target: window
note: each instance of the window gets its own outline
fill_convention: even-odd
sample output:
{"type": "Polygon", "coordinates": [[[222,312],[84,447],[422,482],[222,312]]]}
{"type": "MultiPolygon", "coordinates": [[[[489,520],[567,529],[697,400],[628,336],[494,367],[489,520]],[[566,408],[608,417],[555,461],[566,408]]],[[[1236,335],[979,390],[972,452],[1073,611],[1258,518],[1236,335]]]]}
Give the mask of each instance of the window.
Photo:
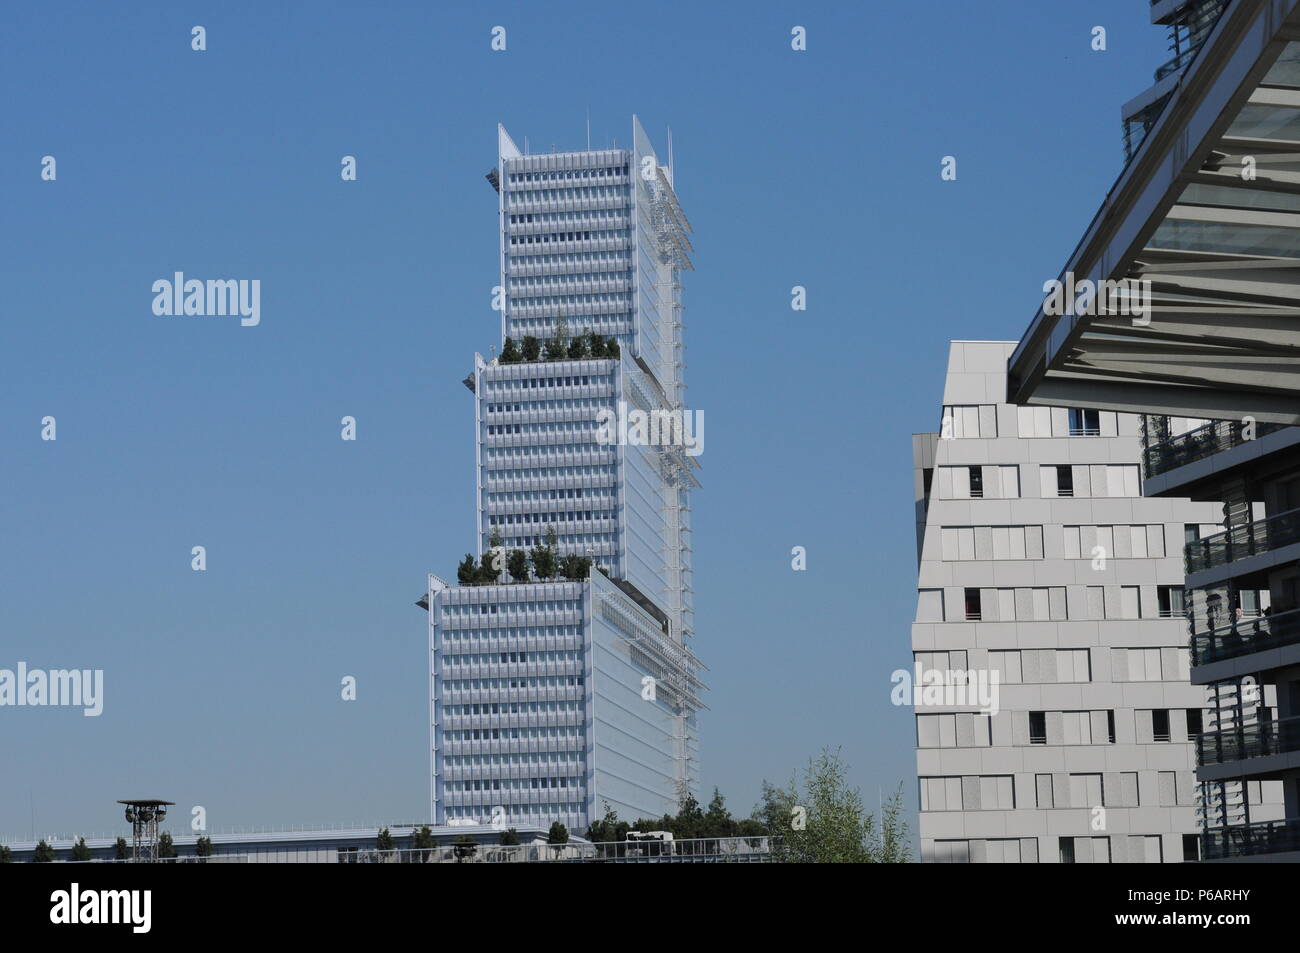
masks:
{"type": "Polygon", "coordinates": [[[1186,862],[1194,862],[1199,861],[1200,857],[1199,844],[1199,837],[1195,834],[1182,834],[1182,844],[1183,860],[1186,862]]]}
{"type": "Polygon", "coordinates": [[[1102,774],[1071,774],[1069,778],[1070,788],[1070,806],[1075,807],[1098,807],[1103,805],[1102,774]]]}
{"type": "Polygon", "coordinates": [[[1115,721],[1115,714],[1114,710],[1107,710],[1108,734],[1108,741],[1111,745],[1116,743],[1115,721]]]}
{"type": "Polygon", "coordinates": [[[1152,722],[1153,740],[1157,742],[1167,742],[1171,741],[1169,709],[1156,709],[1152,711],[1152,722]]]}
{"type": "Polygon", "coordinates": [[[1069,436],[1096,436],[1101,434],[1099,410],[1072,408],[1069,411],[1069,436]]]}
{"type": "Polygon", "coordinates": [[[1068,465],[1055,466],[1056,476],[1056,495],[1059,497],[1074,497],[1073,468],[1068,465]]]}
{"type": "Polygon", "coordinates": [[[1185,616],[1184,589],[1180,586],[1157,586],[1158,609],[1161,618],[1181,618],[1185,616]]]}
{"type": "Polygon", "coordinates": [[[1120,588],[1121,601],[1120,610],[1122,619],[1136,619],[1141,618],[1139,593],[1139,586],[1124,586],[1120,588]]]}
{"type": "Polygon", "coordinates": [[[983,468],[978,466],[969,468],[969,492],[970,498],[975,499],[983,498],[984,494],[983,473],[983,468]]]}
{"type": "Polygon", "coordinates": [[[1085,649],[1056,650],[1057,681],[1063,683],[1090,681],[1090,669],[1089,650],[1085,649]]]}
{"type": "Polygon", "coordinates": [[[1075,851],[1074,838],[1070,837],[1058,837],[1059,862],[1065,864],[1071,864],[1075,863],[1075,851]]]}
{"type": "Polygon", "coordinates": [[[1203,721],[1203,714],[1201,709],[1187,709],[1186,714],[1189,739],[1204,732],[1203,721]]]}
{"type": "Polygon", "coordinates": [[[943,622],[944,616],[943,589],[925,589],[918,592],[917,622],[943,622]]]}
{"type": "Polygon", "coordinates": [[[981,596],[979,588],[967,588],[964,590],[965,602],[965,618],[969,621],[977,621],[981,620],[981,596]]]}
{"type": "Polygon", "coordinates": [[[1047,742],[1046,727],[1046,713],[1042,711],[1031,711],[1029,714],[1029,736],[1030,744],[1038,744],[1045,745],[1047,742]]]}

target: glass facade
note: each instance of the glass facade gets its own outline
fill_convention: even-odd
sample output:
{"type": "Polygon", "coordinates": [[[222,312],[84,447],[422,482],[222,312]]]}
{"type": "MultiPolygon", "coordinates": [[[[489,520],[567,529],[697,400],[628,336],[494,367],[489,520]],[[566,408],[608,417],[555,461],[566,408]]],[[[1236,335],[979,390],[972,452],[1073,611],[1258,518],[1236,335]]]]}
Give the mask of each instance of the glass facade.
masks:
{"type": "Polygon", "coordinates": [[[674,812],[681,790],[697,783],[698,665],[688,646],[692,635],[690,498],[698,465],[679,445],[612,438],[602,424],[633,412],[684,414],[680,271],[689,268],[687,226],[673,191],[671,167],[660,162],[635,117],[631,148],[526,156],[501,129],[498,169],[489,179],[499,193],[502,355],[477,359],[468,383],[474,391],[477,432],[477,558],[553,544],[556,556],[589,558],[594,566],[586,578],[519,578],[504,568],[487,584],[452,586],[430,576],[431,738],[432,807],[438,825],[544,826],[556,820],[580,833],[610,805],[626,820],[674,812]],[[618,356],[561,349],[588,333],[618,341],[618,356]],[[541,354],[516,350],[528,337],[553,347],[541,354]]]}

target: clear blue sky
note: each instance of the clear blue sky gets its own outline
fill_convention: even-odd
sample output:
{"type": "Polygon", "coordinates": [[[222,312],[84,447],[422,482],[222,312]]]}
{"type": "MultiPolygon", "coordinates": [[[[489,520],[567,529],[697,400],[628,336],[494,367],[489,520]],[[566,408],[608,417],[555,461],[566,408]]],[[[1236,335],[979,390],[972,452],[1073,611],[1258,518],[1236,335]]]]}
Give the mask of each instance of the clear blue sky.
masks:
{"type": "Polygon", "coordinates": [[[122,830],[116,798],[147,796],[207,807],[210,828],[427,819],[426,614],[415,606],[428,570],[447,576],[473,542],[472,398],[460,382],[500,333],[489,295],[497,279],[496,198],[482,176],[494,165],[496,122],[537,151],[581,149],[590,108],[593,144],[626,143],[635,111],[662,150],[672,125],[681,201],[696,230],[696,271],[686,277],[689,400],[708,420],[702,491],[695,495],[697,651],[709,666],[701,776],[747,814],[764,778],[781,779],[824,745],[841,746],[870,804],[902,780],[915,801],[912,713],[889,705],[889,672],[908,665],[916,580],[909,434],[936,427],[948,339],[1016,338],[1121,167],[1120,103],[1143,90],[1166,53],[1143,1],[946,3],[611,3],[92,3],[6,4],[0,14],[0,273],[4,287],[0,363],[0,667],[104,668],[105,712],[0,708],[0,837],[36,834],[122,830]],[[153,316],[151,284],[172,274],[261,279],[262,322],[153,316]],[[341,156],[357,156],[359,181],[340,181],[341,156]],[[358,418],[358,442],[338,439],[343,415],[358,418]],[[789,50],[794,24],[808,28],[809,51],[789,50]],[[340,701],[342,676],[358,678],[359,701],[340,701]],[[958,157],[957,182],[939,180],[942,156],[958,157]],[[490,28],[507,27],[508,51],[489,50],[490,28]],[[1108,51],[1089,50],[1092,26],[1108,28],[1108,51]],[[207,546],[208,571],[190,571],[192,546],[207,546]],[[789,309],[794,284],[808,288],[808,311],[789,309]],[[43,416],[58,418],[57,442],[39,440],[43,416]],[[790,570],[793,545],[808,548],[808,571],[790,570]],[[193,25],[207,27],[207,52],[189,49],[193,25]],[[40,180],[43,155],[57,157],[57,181],[40,180]]]}

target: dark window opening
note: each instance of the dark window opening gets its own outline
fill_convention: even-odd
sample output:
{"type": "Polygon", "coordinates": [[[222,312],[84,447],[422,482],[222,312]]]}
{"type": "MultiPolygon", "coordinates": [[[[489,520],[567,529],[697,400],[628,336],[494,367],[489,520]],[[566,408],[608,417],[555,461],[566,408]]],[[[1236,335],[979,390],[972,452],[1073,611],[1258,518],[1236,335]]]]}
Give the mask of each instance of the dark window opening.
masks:
{"type": "Polygon", "coordinates": [[[1031,711],[1029,714],[1029,739],[1031,744],[1046,744],[1047,740],[1045,712],[1041,711],[1031,711]]]}

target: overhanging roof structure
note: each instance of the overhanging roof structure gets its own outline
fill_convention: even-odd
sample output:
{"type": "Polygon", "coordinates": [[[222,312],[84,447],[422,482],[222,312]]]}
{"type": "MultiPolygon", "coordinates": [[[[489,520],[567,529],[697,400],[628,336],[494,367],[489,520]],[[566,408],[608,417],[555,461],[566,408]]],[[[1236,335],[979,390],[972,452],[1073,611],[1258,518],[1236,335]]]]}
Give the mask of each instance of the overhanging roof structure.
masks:
{"type": "Polygon", "coordinates": [[[1009,401],[1020,404],[1065,405],[1226,419],[1250,416],[1265,422],[1300,425],[1300,0],[1233,0],[1183,76],[1161,116],[1108,195],[1061,274],[1095,282],[1134,279],[1151,281],[1151,313],[1140,320],[1118,315],[1048,314],[1041,306],[1009,362],[1009,401]]]}

